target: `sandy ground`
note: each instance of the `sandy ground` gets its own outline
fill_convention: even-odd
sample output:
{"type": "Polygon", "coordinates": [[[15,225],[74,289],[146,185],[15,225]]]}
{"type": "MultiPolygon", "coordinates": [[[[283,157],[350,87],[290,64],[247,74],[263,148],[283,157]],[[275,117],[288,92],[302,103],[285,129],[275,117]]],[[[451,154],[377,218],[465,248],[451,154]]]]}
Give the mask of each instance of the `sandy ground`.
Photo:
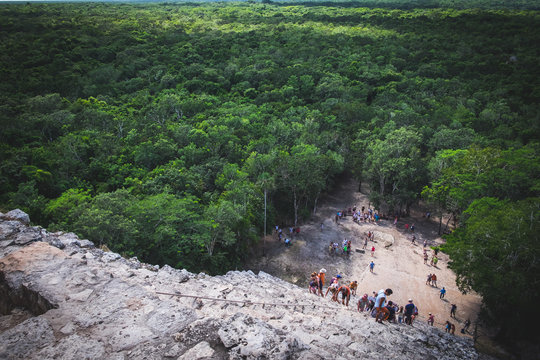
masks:
{"type": "MultiPolygon", "coordinates": [[[[300,235],[293,238],[293,245],[288,248],[278,241],[275,234],[266,237],[265,256],[254,256],[253,261],[246,266],[255,272],[261,270],[303,287],[307,288],[310,273],[325,268],[327,272],[325,286],[333,275],[339,274],[343,275],[342,284],[357,280],[359,284],[356,298],[350,299],[355,307],[358,297],[365,293],[369,294],[383,288],[392,288],[393,294],[388,298],[401,305],[406,305],[408,299],[412,298],[420,313],[419,320],[426,321],[429,313],[435,314],[435,325],[441,327],[448,319],[456,325],[456,335],[467,317],[474,322],[480,309],[481,299],[477,294],[471,293],[464,295],[458,289],[455,282],[456,276],[447,266],[448,256],[439,252],[439,261],[436,267],[424,264],[423,257],[423,241],[427,241],[430,258],[432,253],[430,247],[444,242],[437,234],[438,222],[434,219],[429,220],[413,212],[412,217],[400,219],[395,227],[392,220],[380,220],[379,224],[355,223],[351,217],[346,217],[338,224],[334,223],[335,212],[354,206],[368,208],[369,202],[367,194],[357,192],[358,184],[350,179],[345,181],[331,194],[325,199],[309,223],[302,225],[300,235]],[[350,257],[343,254],[330,254],[328,247],[331,240],[341,244],[344,238],[352,241],[352,251],[350,257]],[[375,234],[374,242],[368,242],[368,250],[375,246],[374,257],[369,250],[363,253],[355,251],[363,247],[364,234],[372,230],[375,234]],[[428,273],[436,273],[438,280],[438,287],[426,285],[428,273]],[[416,245],[411,243],[412,233],[405,230],[404,223],[415,224],[416,245]],[[457,304],[456,319],[450,318],[451,303],[457,304]],[[447,291],[445,298],[440,300],[440,289],[444,286],[447,291]],[[375,264],[374,272],[370,273],[368,264],[373,260],[375,264]],[[321,222],[325,227],[321,231],[321,222]]],[[[288,228],[283,228],[284,233],[288,235],[288,228]]],[[[320,301],[331,301],[327,298],[320,301]]],[[[258,255],[262,255],[262,247],[258,255]]]]}

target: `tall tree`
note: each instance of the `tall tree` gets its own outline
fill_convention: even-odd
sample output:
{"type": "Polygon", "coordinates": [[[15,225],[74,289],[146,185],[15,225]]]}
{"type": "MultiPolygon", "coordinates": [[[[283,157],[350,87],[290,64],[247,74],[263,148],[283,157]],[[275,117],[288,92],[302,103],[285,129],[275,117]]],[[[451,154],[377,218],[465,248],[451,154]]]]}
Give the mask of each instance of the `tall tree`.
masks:
{"type": "Polygon", "coordinates": [[[534,337],[524,324],[540,317],[540,308],[536,305],[540,294],[540,281],[538,277],[540,270],[540,198],[532,198],[515,202],[500,200],[493,198],[482,198],[473,202],[464,213],[463,226],[446,237],[447,242],[442,249],[451,256],[450,267],[457,273],[457,285],[462,292],[474,290],[482,296],[486,310],[485,315],[500,326],[500,339],[513,339],[521,337],[534,337]]]}

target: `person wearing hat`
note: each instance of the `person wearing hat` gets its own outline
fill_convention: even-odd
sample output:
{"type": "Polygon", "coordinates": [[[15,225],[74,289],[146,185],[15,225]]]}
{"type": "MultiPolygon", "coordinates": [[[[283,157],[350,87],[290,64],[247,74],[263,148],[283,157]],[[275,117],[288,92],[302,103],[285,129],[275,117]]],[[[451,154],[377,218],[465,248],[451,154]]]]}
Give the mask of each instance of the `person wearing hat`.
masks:
{"type": "Polygon", "coordinates": [[[405,319],[405,323],[409,325],[412,325],[412,317],[414,314],[415,306],[412,299],[408,299],[408,303],[405,307],[405,311],[404,315],[405,319]]]}
{"type": "Polygon", "coordinates": [[[427,323],[432,326],[434,325],[434,315],[431,314],[433,313],[429,313],[429,317],[428,318],[427,323]]]}

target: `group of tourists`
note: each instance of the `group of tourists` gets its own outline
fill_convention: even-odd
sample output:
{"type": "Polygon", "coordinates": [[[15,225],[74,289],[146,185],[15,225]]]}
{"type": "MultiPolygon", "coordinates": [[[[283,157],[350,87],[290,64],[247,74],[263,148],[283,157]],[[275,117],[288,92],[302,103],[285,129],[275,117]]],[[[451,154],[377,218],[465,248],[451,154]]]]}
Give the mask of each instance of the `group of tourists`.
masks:
{"type": "Polygon", "coordinates": [[[294,237],[300,234],[300,227],[289,227],[288,230],[288,236],[285,235],[283,230],[279,225],[275,225],[275,233],[280,243],[283,242],[283,244],[287,247],[291,246],[293,237],[294,237]]]}
{"type": "Polygon", "coordinates": [[[359,210],[357,210],[356,207],[353,207],[352,210],[353,221],[359,223],[363,222],[366,223],[372,223],[376,224],[380,219],[380,215],[370,208],[366,210],[364,206],[359,210]]]}
{"type": "MultiPolygon", "coordinates": [[[[358,297],[355,309],[359,312],[367,312],[379,323],[386,321],[394,323],[404,324],[412,326],[419,313],[418,307],[414,303],[412,298],[404,305],[400,305],[388,299],[393,293],[392,289],[382,289],[377,292],[373,290],[372,295],[364,294],[358,297]]],[[[331,301],[340,303],[348,308],[352,297],[356,297],[358,286],[358,281],[344,282],[342,276],[338,274],[332,277],[325,291],[324,290],[326,279],[326,268],[311,274],[308,288],[309,292],[317,296],[326,297],[330,294],[331,301]]],[[[363,207],[359,210],[354,207],[336,213],[335,220],[337,224],[346,216],[352,216],[354,221],[358,223],[365,222],[371,222],[376,223],[379,217],[373,210],[363,207]]],[[[350,256],[352,241],[346,238],[341,241],[330,241],[328,248],[331,254],[343,253],[350,256]]],[[[374,240],[374,232],[368,230],[362,238],[362,249],[367,251],[369,242],[374,240]]],[[[429,272],[426,284],[438,288],[436,274],[429,272]]],[[[405,230],[412,233],[412,244],[416,241],[415,224],[405,224],[405,230]]],[[[448,321],[442,326],[448,333],[455,334],[455,325],[448,321]]],[[[430,264],[436,267],[438,260],[437,255],[438,249],[434,249],[430,264]]],[[[430,312],[427,319],[427,324],[434,326],[435,322],[435,315],[430,312]]],[[[428,257],[427,241],[424,240],[424,262],[427,266],[428,257]]],[[[455,318],[457,306],[453,303],[449,317],[455,318]]],[[[375,264],[372,260],[368,266],[370,273],[374,272],[375,264]]],[[[468,319],[461,331],[463,334],[471,324],[468,319]]],[[[440,291],[440,298],[443,299],[447,290],[443,287],[440,291]]],[[[291,227],[288,234],[292,238],[297,232],[291,227]]],[[[372,257],[376,248],[370,245],[372,257]]],[[[280,234],[283,231],[276,226],[276,233],[280,234]]],[[[324,229],[325,224],[321,223],[320,230],[324,229]]]]}
{"type": "Polygon", "coordinates": [[[340,253],[345,254],[349,256],[351,252],[351,249],[352,241],[345,238],[342,242],[341,245],[336,242],[330,241],[328,249],[330,254],[336,254],[340,253]]]}
{"type": "Polygon", "coordinates": [[[435,273],[429,273],[427,277],[426,285],[431,285],[433,287],[438,287],[437,284],[437,277],[435,273]]]}
{"type": "MultiPolygon", "coordinates": [[[[387,299],[393,293],[392,289],[382,289],[377,292],[373,291],[372,295],[364,294],[357,302],[357,312],[369,312],[376,322],[382,323],[384,321],[396,323],[412,325],[416,316],[418,316],[418,309],[411,298],[406,306],[400,306],[396,303],[387,299]]],[[[330,283],[325,292],[323,290],[325,284],[326,274],[325,268],[311,274],[308,288],[309,292],[317,296],[326,297],[330,292],[331,300],[342,304],[348,307],[352,297],[357,295],[358,281],[340,283],[342,276],[338,274],[331,278],[330,283]]]]}

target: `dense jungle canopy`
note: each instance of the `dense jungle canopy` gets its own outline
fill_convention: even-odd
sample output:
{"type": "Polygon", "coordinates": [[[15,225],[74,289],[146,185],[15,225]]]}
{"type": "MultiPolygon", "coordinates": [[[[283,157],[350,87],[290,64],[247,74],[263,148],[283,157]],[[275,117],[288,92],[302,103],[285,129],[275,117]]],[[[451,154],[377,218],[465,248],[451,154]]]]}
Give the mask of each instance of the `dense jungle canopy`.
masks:
{"type": "MultiPolygon", "coordinates": [[[[504,8],[508,1],[473,1],[475,8],[465,8],[465,1],[397,1],[333,3],[270,3],[142,4],[65,3],[61,4],[4,4],[0,6],[0,209],[22,208],[39,225],[73,232],[128,256],[136,256],[144,261],[218,274],[239,265],[263,233],[265,193],[268,201],[267,225],[301,223],[316,209],[317,201],[344,172],[370,185],[372,202],[383,215],[404,214],[422,198],[438,214],[458,219],[458,229],[447,237],[447,248],[463,290],[474,289],[482,293],[489,310],[499,315],[511,304],[537,309],[531,299],[539,299],[539,249],[540,131],[539,12],[534,9],[537,2],[512,2],[517,8],[504,8]]],[[[518,321],[505,318],[501,320],[509,330],[518,328],[518,321]]]]}

